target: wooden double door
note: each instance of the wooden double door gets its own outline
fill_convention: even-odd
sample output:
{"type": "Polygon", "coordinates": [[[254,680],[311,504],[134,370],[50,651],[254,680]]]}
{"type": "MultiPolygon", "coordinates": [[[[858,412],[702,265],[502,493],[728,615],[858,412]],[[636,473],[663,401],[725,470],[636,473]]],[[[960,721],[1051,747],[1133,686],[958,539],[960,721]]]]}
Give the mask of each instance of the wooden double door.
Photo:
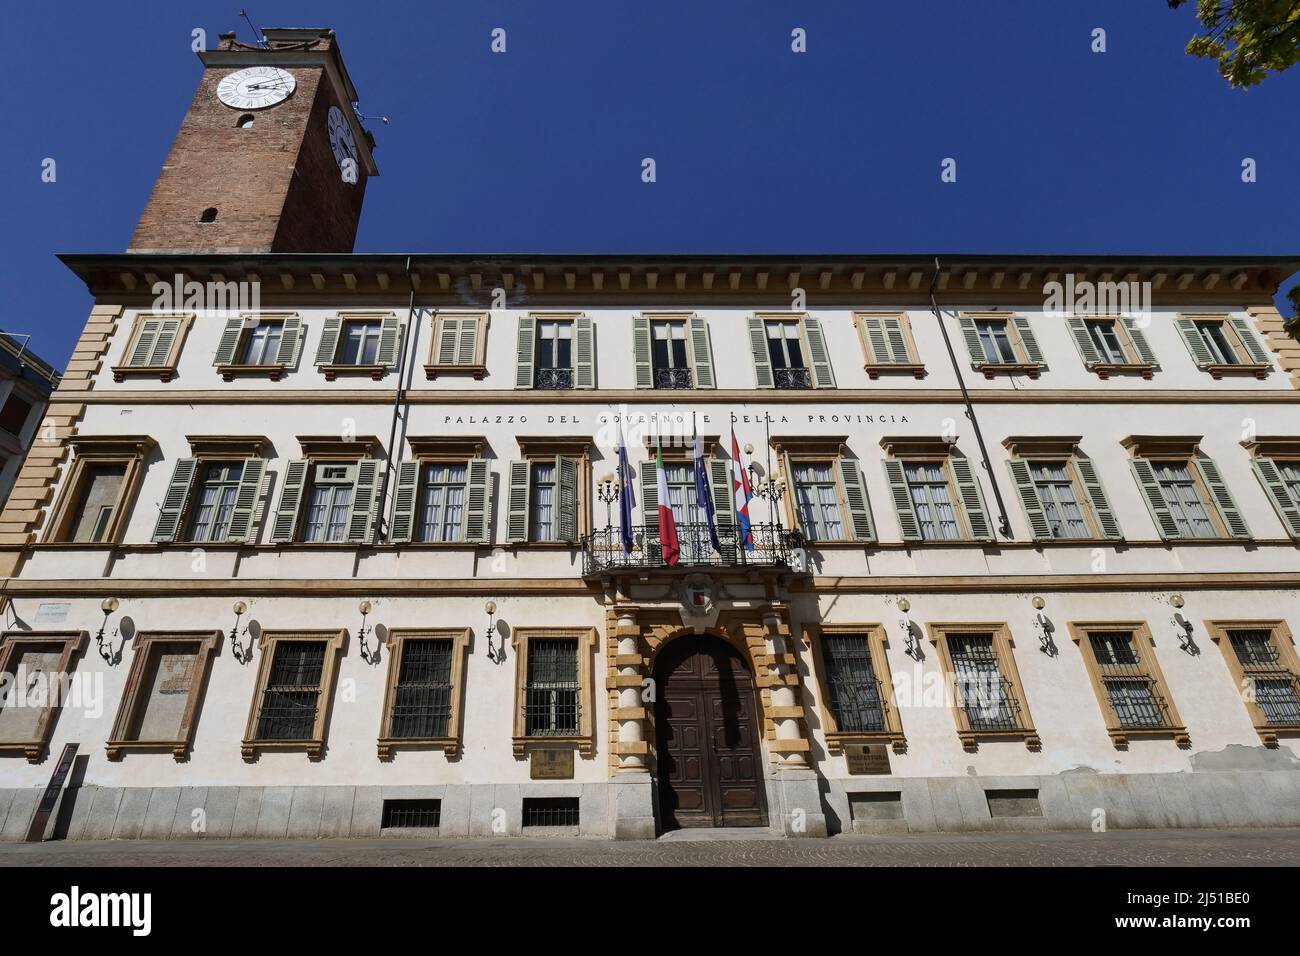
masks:
{"type": "Polygon", "coordinates": [[[744,659],[730,644],[718,638],[706,635],[677,638],[659,656],[654,670],[657,688],[655,715],[660,816],[664,829],[733,826],[766,826],[767,820],[764,779],[759,744],[761,725],[756,718],[753,679],[744,659]]]}

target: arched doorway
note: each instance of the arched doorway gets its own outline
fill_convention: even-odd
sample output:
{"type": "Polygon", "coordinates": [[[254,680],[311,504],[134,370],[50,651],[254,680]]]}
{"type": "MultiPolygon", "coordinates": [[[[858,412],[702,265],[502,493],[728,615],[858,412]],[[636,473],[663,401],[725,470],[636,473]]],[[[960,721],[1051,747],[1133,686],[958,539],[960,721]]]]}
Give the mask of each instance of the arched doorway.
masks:
{"type": "Polygon", "coordinates": [[[722,826],[765,826],[767,822],[765,788],[758,738],[762,728],[756,718],[753,678],[742,655],[723,639],[707,635],[678,637],[659,654],[653,669],[657,688],[655,711],[656,747],[660,813],[663,829],[722,826]]]}

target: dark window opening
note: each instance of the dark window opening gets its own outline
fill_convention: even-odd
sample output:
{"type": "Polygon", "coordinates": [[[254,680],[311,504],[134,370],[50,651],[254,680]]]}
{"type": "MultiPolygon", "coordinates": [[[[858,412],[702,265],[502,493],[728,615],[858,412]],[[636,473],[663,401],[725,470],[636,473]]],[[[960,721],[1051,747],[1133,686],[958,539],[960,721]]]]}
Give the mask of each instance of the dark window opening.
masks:
{"type": "Polygon", "coordinates": [[[20,434],[28,418],[33,407],[31,403],[16,395],[11,394],[0,409],[0,428],[16,436],[20,434]]]}
{"type": "Polygon", "coordinates": [[[254,116],[251,114],[243,114],[237,121],[237,128],[244,129],[251,128],[254,124],[254,116]]]}
{"type": "Polygon", "coordinates": [[[579,826],[579,798],[524,798],[523,803],[523,827],[553,827],[557,826],[574,827],[579,826]]]}
{"type": "Polygon", "coordinates": [[[292,641],[279,643],[275,650],[271,670],[263,695],[256,731],[256,740],[309,740],[313,734],[326,650],[325,642],[292,641]]]}
{"type": "Polygon", "coordinates": [[[381,829],[397,829],[436,828],[440,827],[441,799],[395,799],[383,801],[381,829]]]}
{"type": "Polygon", "coordinates": [[[216,221],[218,214],[218,210],[214,207],[209,207],[203,211],[198,222],[202,223],[212,223],[216,221]]]}

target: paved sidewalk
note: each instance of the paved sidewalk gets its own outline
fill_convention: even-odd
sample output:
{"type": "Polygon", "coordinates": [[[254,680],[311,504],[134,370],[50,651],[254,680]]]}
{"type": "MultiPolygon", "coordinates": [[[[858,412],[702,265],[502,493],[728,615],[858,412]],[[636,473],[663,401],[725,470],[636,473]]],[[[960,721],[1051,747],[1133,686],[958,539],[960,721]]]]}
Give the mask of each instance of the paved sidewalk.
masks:
{"type": "Polygon", "coordinates": [[[263,841],[103,841],[0,844],[0,866],[475,866],[572,866],[595,867],[672,866],[1300,866],[1300,829],[1268,830],[1192,830],[1041,833],[921,834],[872,837],[844,835],[825,840],[737,839],[689,840],[681,834],[655,841],[617,842],[571,839],[498,839],[263,841]]]}

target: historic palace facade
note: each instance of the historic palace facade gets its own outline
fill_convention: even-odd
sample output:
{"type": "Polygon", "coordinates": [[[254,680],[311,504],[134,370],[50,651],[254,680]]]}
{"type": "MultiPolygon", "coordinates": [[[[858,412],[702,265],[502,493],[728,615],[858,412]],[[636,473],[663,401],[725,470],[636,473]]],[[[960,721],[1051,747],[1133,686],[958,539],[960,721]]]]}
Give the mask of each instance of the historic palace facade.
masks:
{"type": "Polygon", "coordinates": [[[376,255],[350,252],[375,146],[349,105],[357,97],[329,31],[270,30],[265,50],[226,39],[204,59],[200,87],[127,253],[62,257],[95,298],[86,328],[0,521],[5,699],[0,711],[0,833],[21,840],[64,745],[79,749],[51,831],[74,838],[556,834],[636,838],[686,826],[766,826],[793,837],[852,831],[1300,825],[1300,354],[1272,298],[1300,261],[1252,257],[376,255]],[[660,531],[663,488],[680,544],[675,565],[660,531]],[[748,541],[736,508],[737,476],[751,485],[748,541]],[[624,546],[625,485],[636,497],[624,546]]]}

